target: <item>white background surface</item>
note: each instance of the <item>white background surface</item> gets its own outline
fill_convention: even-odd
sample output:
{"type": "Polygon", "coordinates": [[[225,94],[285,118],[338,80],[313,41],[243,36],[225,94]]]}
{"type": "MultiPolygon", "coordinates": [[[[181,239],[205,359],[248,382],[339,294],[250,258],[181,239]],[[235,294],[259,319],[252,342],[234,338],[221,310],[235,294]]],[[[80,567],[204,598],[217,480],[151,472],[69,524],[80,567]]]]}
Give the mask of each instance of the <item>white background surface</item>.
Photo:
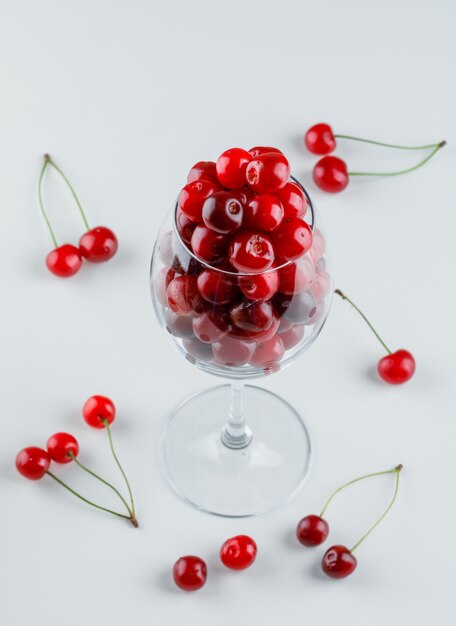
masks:
{"type": "MultiPolygon", "coordinates": [[[[360,625],[451,623],[454,613],[454,493],[456,421],[454,411],[454,293],[455,173],[454,4],[451,0],[366,2],[242,1],[0,1],[0,205],[1,357],[0,484],[1,493],[0,620],[1,626],[101,624],[271,624],[360,625]],[[191,367],[171,349],[154,318],[148,291],[148,264],[156,233],[191,164],[200,159],[215,159],[224,148],[259,144],[279,145],[289,156],[294,174],[306,182],[326,222],[336,266],[337,284],[361,304],[392,346],[409,348],[417,357],[418,373],[410,384],[392,389],[371,374],[382,349],[347,304],[335,301],[326,328],[314,347],[292,367],[260,383],[284,396],[304,414],[312,433],[315,455],[311,476],[302,492],[286,506],[266,517],[240,521],[214,518],[190,509],[171,493],[160,475],[157,451],[160,431],[172,407],[189,393],[218,382],[191,367]],[[83,401],[94,392],[112,396],[120,412],[113,433],[137,496],[140,531],[86,507],[48,481],[25,482],[14,470],[14,454],[25,445],[43,445],[51,433],[67,429],[81,441],[81,460],[115,478],[103,433],[86,428],[79,414],[83,401]],[[306,550],[293,541],[294,526],[302,515],[318,511],[334,486],[357,475],[400,463],[405,465],[399,501],[388,519],[358,551],[359,569],[346,581],[324,579],[317,568],[323,549],[306,550]],[[303,131],[317,121],[329,121],[337,131],[410,144],[448,139],[449,145],[425,169],[394,180],[354,180],[342,195],[326,196],[309,181],[313,158],[302,148],[303,131]],[[120,253],[105,266],[86,266],[69,282],[53,278],[43,264],[51,245],[36,204],[36,185],[42,152],[51,152],[73,180],[92,223],[110,225],[120,237],[120,253]],[[216,559],[221,541],[241,531],[253,535],[260,546],[256,565],[243,573],[224,572],[216,559]],[[169,582],[172,562],[186,552],[206,557],[210,569],[207,586],[197,594],[182,594],[169,582]]],[[[384,507],[392,491],[392,480],[381,478],[350,490],[330,508],[331,542],[353,544],[384,507]]],[[[46,198],[60,240],[75,242],[82,231],[78,215],[56,175],[46,177],[46,198]]],[[[354,169],[392,168],[413,163],[418,155],[345,144],[338,151],[354,169]]],[[[68,465],[59,474],[96,498],[98,489],[68,465]]]]}

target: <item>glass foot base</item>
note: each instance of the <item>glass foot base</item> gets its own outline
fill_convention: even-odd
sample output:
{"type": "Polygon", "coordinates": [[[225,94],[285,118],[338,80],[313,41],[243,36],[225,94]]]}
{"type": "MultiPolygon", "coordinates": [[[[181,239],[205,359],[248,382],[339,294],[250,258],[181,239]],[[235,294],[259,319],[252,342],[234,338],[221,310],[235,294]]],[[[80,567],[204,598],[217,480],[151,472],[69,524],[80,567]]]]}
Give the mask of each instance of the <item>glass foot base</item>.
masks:
{"type": "Polygon", "coordinates": [[[283,399],[269,391],[253,386],[244,386],[244,409],[247,423],[252,432],[252,438],[249,445],[241,449],[228,448],[221,440],[222,429],[227,423],[230,401],[230,385],[221,385],[191,397],[178,406],[168,422],[162,440],[162,462],[166,476],[173,490],[188,503],[201,510],[217,515],[231,517],[243,517],[266,513],[292,497],[302,485],[309,471],[311,451],[309,435],[305,425],[296,411],[283,399]]]}

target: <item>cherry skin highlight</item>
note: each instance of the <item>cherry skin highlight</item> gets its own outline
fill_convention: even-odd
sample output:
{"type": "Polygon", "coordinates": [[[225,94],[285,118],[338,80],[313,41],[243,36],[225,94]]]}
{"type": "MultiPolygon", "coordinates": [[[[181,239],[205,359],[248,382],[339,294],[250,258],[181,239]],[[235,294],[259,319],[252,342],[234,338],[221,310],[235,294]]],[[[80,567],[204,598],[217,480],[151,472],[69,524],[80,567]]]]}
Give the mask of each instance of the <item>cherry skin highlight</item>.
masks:
{"type": "Polygon", "coordinates": [[[213,231],[202,224],[196,226],[191,239],[191,246],[196,256],[210,264],[219,264],[226,256],[229,243],[227,236],[213,231]]]}
{"type": "Polygon", "coordinates": [[[55,275],[63,278],[67,278],[72,276],[78,272],[82,263],[82,258],[80,250],[76,247],[70,244],[65,244],[57,248],[56,248],[49,253],[46,258],[46,264],[49,271],[55,275]]]}
{"type": "Polygon", "coordinates": [[[341,545],[334,545],[326,551],[322,559],[321,566],[324,573],[329,577],[338,579],[347,577],[353,573],[357,566],[357,560],[347,547],[341,545]]]}
{"type": "Polygon", "coordinates": [[[32,446],[23,449],[18,454],[16,458],[16,468],[21,475],[30,480],[39,480],[44,477],[51,463],[51,459],[47,451],[46,451],[41,448],[32,446]]]}
{"type": "Polygon", "coordinates": [[[114,256],[118,248],[118,242],[116,236],[113,231],[106,227],[102,226],[98,226],[90,230],[83,234],[79,241],[79,248],[82,255],[87,261],[94,263],[106,262],[114,256]]]}
{"type": "Polygon", "coordinates": [[[177,560],[173,567],[173,578],[176,585],[181,589],[185,591],[195,591],[202,588],[205,584],[207,579],[207,567],[205,562],[199,557],[190,555],[181,557],[177,560]]]}
{"type": "Polygon", "coordinates": [[[296,533],[297,538],[300,543],[308,547],[312,547],[320,545],[327,539],[329,532],[329,525],[324,519],[316,515],[308,515],[301,519],[297,526],[296,533]]]}
{"type": "Polygon", "coordinates": [[[79,453],[79,445],[75,437],[69,433],[59,432],[48,438],[47,445],[47,450],[52,460],[57,463],[64,464],[71,462],[79,453]]]}
{"type": "Polygon", "coordinates": [[[326,156],[319,160],[315,165],[313,171],[313,178],[316,185],[324,191],[331,193],[336,193],[344,190],[347,186],[349,182],[349,177],[346,164],[342,159],[334,156],[326,156]]]}
{"type": "Polygon", "coordinates": [[[94,428],[101,429],[106,427],[102,420],[107,420],[109,425],[114,421],[116,414],[115,404],[107,397],[100,395],[94,395],[85,402],[82,412],[85,420],[88,425],[94,428]]]}
{"type": "Polygon", "coordinates": [[[256,146],[252,148],[248,150],[248,151],[254,159],[255,158],[261,155],[269,153],[279,153],[283,154],[282,151],[274,147],[266,146],[256,146]]]}
{"type": "Polygon", "coordinates": [[[378,362],[378,372],[381,378],[386,382],[390,384],[402,384],[411,379],[415,372],[416,368],[416,363],[414,357],[408,350],[400,349],[393,353],[385,356],[378,362]]]}
{"type": "Polygon", "coordinates": [[[309,128],[305,135],[304,140],[306,147],[311,153],[319,155],[324,155],[328,154],[334,150],[336,146],[336,141],[331,126],[325,123],[320,123],[309,128]]]}
{"type": "Polygon", "coordinates": [[[256,558],[257,550],[257,546],[255,542],[251,537],[244,535],[239,535],[226,540],[223,544],[220,551],[220,558],[223,564],[230,569],[241,570],[248,568],[252,565],[256,558]]]}

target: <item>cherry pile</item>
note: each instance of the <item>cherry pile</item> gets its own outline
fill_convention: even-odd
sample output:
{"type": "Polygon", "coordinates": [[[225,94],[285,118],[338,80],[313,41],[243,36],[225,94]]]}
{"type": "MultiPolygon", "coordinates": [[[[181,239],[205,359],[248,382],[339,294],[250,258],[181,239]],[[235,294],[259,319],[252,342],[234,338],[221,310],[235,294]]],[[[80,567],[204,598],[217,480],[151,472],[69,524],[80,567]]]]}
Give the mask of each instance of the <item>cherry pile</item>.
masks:
{"type": "Polygon", "coordinates": [[[216,162],[200,161],[192,167],[177,202],[175,220],[176,233],[166,233],[159,243],[159,254],[164,266],[155,278],[155,293],[158,300],[166,309],[166,327],[171,334],[183,340],[183,349],[196,360],[211,361],[226,367],[240,367],[248,364],[265,371],[275,371],[286,350],[293,348],[303,340],[306,326],[318,323],[325,311],[325,299],[331,289],[331,281],[324,260],[325,243],[321,233],[304,219],[310,216],[309,203],[303,188],[290,178],[290,169],[287,159],[281,151],[272,147],[255,147],[248,151],[238,148],[227,149],[216,162]]]}
{"type": "Polygon", "coordinates": [[[117,239],[113,231],[104,226],[90,227],[78,197],[68,178],[48,154],[46,154],[39,178],[38,189],[38,196],[40,208],[55,247],[46,257],[46,265],[50,272],[57,276],[64,278],[71,277],[79,271],[83,259],[92,263],[99,263],[111,259],[117,251],[118,245],[117,239]],[[87,231],[81,236],[78,247],[72,244],[59,245],[44,207],[42,193],[43,176],[48,166],[52,167],[61,175],[77,205],[87,231]]]}
{"type": "Polygon", "coordinates": [[[89,398],[84,405],[82,412],[83,418],[88,425],[96,429],[105,429],[107,433],[111,452],[115,462],[119,469],[125,482],[129,496],[129,503],[116,487],[83,464],[79,459],[79,443],[73,435],[63,432],[56,433],[48,439],[46,449],[34,446],[26,447],[19,452],[16,458],[16,468],[21,475],[30,480],[41,480],[46,474],[72,494],[89,505],[98,509],[129,521],[134,527],[138,527],[133,496],[129,482],[116,454],[113,444],[110,426],[114,420],[116,415],[115,405],[108,397],[96,395],[89,398]],[[81,495],[69,486],[50,470],[51,463],[65,464],[73,462],[91,476],[111,489],[118,497],[126,509],[127,514],[117,512],[95,503],[81,495]]]}

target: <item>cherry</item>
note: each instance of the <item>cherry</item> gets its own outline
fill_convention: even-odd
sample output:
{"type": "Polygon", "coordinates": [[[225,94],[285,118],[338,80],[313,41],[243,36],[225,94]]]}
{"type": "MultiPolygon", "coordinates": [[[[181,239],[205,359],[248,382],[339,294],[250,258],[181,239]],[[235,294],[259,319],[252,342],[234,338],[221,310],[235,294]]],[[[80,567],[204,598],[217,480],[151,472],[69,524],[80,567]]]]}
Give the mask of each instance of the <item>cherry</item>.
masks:
{"type": "Polygon", "coordinates": [[[197,360],[205,362],[212,360],[213,356],[211,345],[198,340],[199,339],[183,339],[183,346],[187,353],[187,360],[193,363],[197,360]]]}
{"type": "Polygon", "coordinates": [[[240,148],[231,148],[221,154],[216,163],[216,170],[218,179],[222,185],[230,189],[237,189],[243,187],[246,182],[246,172],[247,164],[251,161],[252,157],[248,152],[240,148]]]}
{"type": "Polygon", "coordinates": [[[212,343],[219,340],[227,334],[228,330],[220,322],[220,318],[217,318],[217,314],[212,314],[211,312],[207,312],[193,319],[193,331],[196,337],[203,343],[212,343]]]}
{"type": "Polygon", "coordinates": [[[353,573],[357,566],[357,560],[356,558],[349,549],[342,545],[334,545],[327,550],[323,556],[321,564],[323,572],[329,577],[338,579],[346,577],[353,573]]]}
{"type": "Polygon", "coordinates": [[[251,331],[243,330],[236,327],[232,327],[229,331],[230,336],[236,336],[245,339],[254,341],[258,343],[267,341],[276,335],[280,324],[280,319],[274,312],[273,314],[272,323],[267,329],[255,331],[251,331]]]}
{"type": "Polygon", "coordinates": [[[273,233],[273,238],[276,254],[288,261],[292,261],[297,259],[306,253],[312,247],[312,232],[310,226],[303,220],[299,218],[295,218],[291,220],[283,222],[279,228],[273,233]]]}
{"type": "Polygon", "coordinates": [[[301,519],[297,526],[296,533],[297,538],[300,543],[308,547],[312,547],[320,545],[327,539],[329,532],[329,525],[322,517],[315,515],[308,515],[301,519]]]}
{"type": "Polygon", "coordinates": [[[197,223],[202,222],[202,209],[205,199],[220,189],[214,181],[202,179],[191,182],[184,186],[178,197],[178,205],[183,214],[190,220],[197,223]]]}
{"type": "Polygon", "coordinates": [[[169,267],[172,265],[174,258],[174,253],[173,238],[175,237],[172,231],[168,231],[161,236],[157,243],[158,247],[158,255],[163,264],[169,267]]]}
{"type": "Polygon", "coordinates": [[[246,177],[248,185],[257,193],[274,193],[285,186],[288,181],[290,174],[290,167],[287,159],[281,152],[271,152],[259,156],[251,160],[246,169],[246,177]]]}
{"type": "Polygon", "coordinates": [[[324,270],[317,270],[315,273],[311,288],[310,289],[316,300],[319,301],[323,300],[327,295],[331,288],[331,278],[329,274],[324,270]]]}
{"type": "Polygon", "coordinates": [[[281,332],[279,331],[285,350],[289,350],[300,342],[303,338],[305,334],[305,325],[292,325],[291,329],[281,332]]]}
{"type": "Polygon", "coordinates": [[[193,325],[193,320],[192,316],[179,316],[170,309],[168,309],[165,316],[165,326],[167,331],[175,337],[190,339],[194,338],[193,325]]]}
{"type": "Polygon", "coordinates": [[[279,271],[279,291],[284,294],[292,295],[306,291],[310,288],[315,275],[315,271],[311,259],[306,255],[294,262],[284,266],[279,271]]]}
{"type": "Polygon", "coordinates": [[[94,395],[87,400],[84,405],[82,411],[84,419],[89,426],[99,429],[105,428],[104,420],[107,420],[108,424],[110,424],[115,420],[116,411],[114,403],[107,397],[99,395],[94,395]]]}
{"type": "Polygon", "coordinates": [[[411,379],[415,372],[416,367],[416,363],[414,358],[410,352],[404,349],[400,349],[383,357],[378,363],[378,372],[381,378],[386,382],[390,384],[401,384],[406,382],[411,379]]]}
{"type": "Polygon", "coordinates": [[[285,309],[284,315],[287,320],[297,324],[313,324],[316,320],[317,308],[317,304],[312,294],[308,290],[307,292],[295,294],[294,296],[288,296],[288,300],[283,300],[282,305],[285,309]]]}
{"type": "Polygon", "coordinates": [[[78,272],[82,263],[81,251],[76,247],[70,244],[65,244],[56,248],[49,253],[46,258],[46,263],[48,270],[57,276],[65,278],[72,276],[78,272]]]}
{"type": "Polygon", "coordinates": [[[245,213],[245,227],[255,230],[274,231],[281,223],[284,216],[284,210],[281,202],[274,194],[258,194],[249,200],[246,206],[245,213]]]}
{"type": "Polygon", "coordinates": [[[241,570],[248,568],[252,565],[256,558],[257,550],[257,546],[255,542],[251,537],[244,535],[238,535],[225,541],[221,547],[220,552],[220,558],[223,564],[230,569],[241,570]]]}
{"type": "Polygon", "coordinates": [[[155,293],[158,301],[164,306],[168,306],[167,292],[167,288],[169,284],[174,277],[176,273],[171,269],[164,267],[157,274],[155,281],[155,293]]]}
{"type": "Polygon", "coordinates": [[[222,365],[232,367],[236,367],[244,365],[248,363],[253,353],[256,346],[255,342],[250,342],[227,336],[212,344],[212,349],[215,360],[222,365]]]}
{"type": "Polygon", "coordinates": [[[325,123],[320,123],[309,128],[304,137],[305,144],[307,148],[311,153],[321,155],[328,154],[334,150],[336,146],[336,140],[331,127],[325,123]]]}
{"type": "Polygon", "coordinates": [[[195,255],[204,261],[211,264],[217,264],[225,258],[228,248],[229,242],[226,236],[215,232],[204,225],[200,224],[194,230],[191,241],[191,245],[195,255]]]}
{"type": "Polygon", "coordinates": [[[191,168],[188,174],[187,179],[188,183],[198,180],[209,180],[218,183],[217,175],[216,166],[215,162],[211,161],[199,161],[191,168]]]}
{"type": "Polygon", "coordinates": [[[231,307],[229,315],[232,322],[236,327],[246,331],[251,331],[255,332],[269,329],[273,322],[273,310],[272,305],[268,302],[257,301],[257,302],[244,301],[231,307]]]}
{"type": "Polygon", "coordinates": [[[273,153],[279,153],[283,154],[282,151],[276,148],[268,146],[255,146],[248,151],[253,158],[255,158],[264,154],[273,153]]]}
{"type": "Polygon", "coordinates": [[[180,315],[189,315],[194,311],[201,312],[205,307],[199,296],[197,285],[197,277],[190,275],[174,277],[169,284],[167,290],[168,306],[176,313],[180,315]]]}
{"type": "Polygon", "coordinates": [[[266,270],[271,267],[274,261],[274,250],[272,242],[269,236],[255,231],[245,230],[235,235],[231,241],[229,249],[229,260],[233,267],[242,272],[260,272],[266,270]]]}
{"type": "Polygon", "coordinates": [[[304,217],[307,211],[308,205],[307,199],[301,187],[296,183],[289,181],[284,187],[276,192],[276,195],[282,203],[284,211],[284,216],[285,220],[290,220],[299,217],[304,217]]]}
{"type": "Polygon", "coordinates": [[[248,202],[248,201],[256,196],[256,193],[251,189],[248,186],[244,186],[243,188],[235,190],[232,193],[240,200],[244,207],[248,202]]]}
{"type": "Polygon", "coordinates": [[[190,244],[193,232],[196,226],[196,223],[192,221],[185,216],[180,209],[177,209],[176,220],[176,225],[178,232],[182,239],[186,244],[190,244]]]}
{"type": "Polygon", "coordinates": [[[115,254],[118,248],[118,241],[113,231],[106,227],[102,226],[98,226],[89,230],[83,234],[79,241],[79,248],[82,255],[88,262],[98,263],[106,261],[112,258],[115,254]]]}
{"type": "Polygon", "coordinates": [[[279,285],[279,273],[276,271],[268,271],[264,273],[255,275],[256,274],[241,276],[238,278],[238,282],[241,292],[249,299],[253,301],[264,300],[268,300],[277,292],[279,285]]]}
{"type": "Polygon", "coordinates": [[[16,458],[16,467],[21,475],[30,480],[39,480],[44,477],[51,463],[51,459],[48,452],[38,447],[33,446],[22,449],[18,454],[16,458]]]}
{"type": "Polygon", "coordinates": [[[197,286],[200,293],[204,299],[212,304],[221,305],[227,304],[233,301],[239,293],[235,278],[229,275],[220,272],[209,270],[204,270],[198,277],[197,282],[197,286]]]}
{"type": "Polygon", "coordinates": [[[224,234],[236,232],[241,226],[243,219],[244,209],[241,200],[234,194],[227,191],[219,191],[208,197],[205,201],[203,206],[202,215],[203,220],[206,226],[216,232],[224,234]]]}
{"type": "Polygon", "coordinates": [[[50,437],[47,442],[47,450],[52,460],[57,463],[64,464],[68,463],[78,456],[79,452],[79,445],[75,437],[68,433],[63,432],[59,432],[50,437]]]}
{"type": "Polygon", "coordinates": [[[181,589],[185,591],[195,591],[201,588],[205,585],[207,578],[207,567],[205,562],[199,557],[190,555],[181,557],[177,560],[173,567],[173,578],[176,585],[181,589]]]}
{"type": "Polygon", "coordinates": [[[316,163],[313,170],[313,177],[315,184],[323,190],[330,193],[334,193],[342,191],[347,187],[349,180],[349,176],[346,163],[340,158],[333,156],[325,156],[316,163]]]}
{"type": "Polygon", "coordinates": [[[250,364],[259,368],[268,368],[280,361],[284,354],[285,348],[282,339],[280,335],[276,335],[269,339],[259,342],[250,360],[250,364]]]}

